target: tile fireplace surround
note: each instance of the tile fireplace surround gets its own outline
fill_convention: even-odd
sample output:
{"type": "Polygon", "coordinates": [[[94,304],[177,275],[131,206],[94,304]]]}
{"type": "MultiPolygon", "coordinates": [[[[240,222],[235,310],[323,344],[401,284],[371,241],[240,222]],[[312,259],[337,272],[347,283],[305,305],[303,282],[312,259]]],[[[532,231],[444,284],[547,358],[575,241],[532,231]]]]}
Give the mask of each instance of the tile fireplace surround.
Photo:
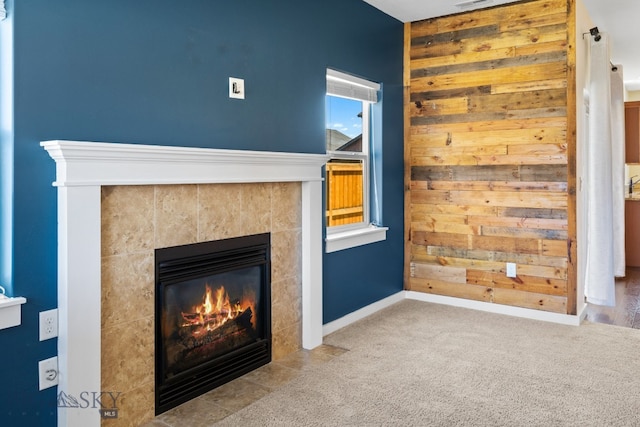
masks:
{"type": "MultiPolygon", "coordinates": [[[[101,313],[102,305],[101,260],[102,254],[101,231],[101,199],[104,187],[121,186],[160,186],[180,184],[300,183],[301,228],[302,346],[308,350],[322,344],[322,167],[327,160],[326,155],[228,150],[70,141],[47,141],[40,143],[56,163],[56,180],[54,184],[58,189],[58,298],[59,320],[58,356],[60,376],[59,390],[71,395],[101,390],[101,313]]],[[[102,421],[97,410],[77,408],[59,408],[58,413],[58,426],[99,426],[102,421]]]]}

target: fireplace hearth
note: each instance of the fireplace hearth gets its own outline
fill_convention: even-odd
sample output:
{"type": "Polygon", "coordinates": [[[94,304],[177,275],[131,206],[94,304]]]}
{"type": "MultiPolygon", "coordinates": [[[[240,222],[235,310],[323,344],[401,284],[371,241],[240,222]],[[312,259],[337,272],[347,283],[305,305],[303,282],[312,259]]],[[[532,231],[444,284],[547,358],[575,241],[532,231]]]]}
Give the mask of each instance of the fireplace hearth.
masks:
{"type": "Polygon", "coordinates": [[[156,375],[156,415],[249,372],[271,361],[270,234],[266,233],[167,248],[156,249],[156,337],[155,341],[156,375]]]}

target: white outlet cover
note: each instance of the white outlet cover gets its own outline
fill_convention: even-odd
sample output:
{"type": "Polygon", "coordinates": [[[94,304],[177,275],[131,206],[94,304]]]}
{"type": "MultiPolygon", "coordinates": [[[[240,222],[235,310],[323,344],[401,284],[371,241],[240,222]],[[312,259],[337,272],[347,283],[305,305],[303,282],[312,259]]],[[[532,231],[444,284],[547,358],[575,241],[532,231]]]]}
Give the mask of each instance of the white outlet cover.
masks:
{"type": "Polygon", "coordinates": [[[39,390],[42,390],[58,385],[59,383],[58,361],[57,356],[51,358],[43,360],[38,362],[39,382],[39,390]]]}
{"type": "Polygon", "coordinates": [[[49,339],[54,338],[58,336],[58,309],[54,309],[45,311],[39,313],[39,340],[42,341],[49,339]]]}
{"type": "Polygon", "coordinates": [[[517,277],[516,264],[514,263],[507,263],[506,266],[506,276],[512,278],[513,278],[517,277]]]}

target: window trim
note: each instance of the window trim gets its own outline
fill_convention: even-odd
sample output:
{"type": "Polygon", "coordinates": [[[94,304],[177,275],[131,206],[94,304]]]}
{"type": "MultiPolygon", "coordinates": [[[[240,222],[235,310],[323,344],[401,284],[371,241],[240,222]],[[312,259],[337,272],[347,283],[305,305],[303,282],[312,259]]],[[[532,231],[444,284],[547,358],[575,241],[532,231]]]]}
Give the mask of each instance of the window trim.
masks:
{"type": "Polygon", "coordinates": [[[381,88],[380,84],[327,68],[327,88],[326,95],[353,99],[363,103],[362,153],[348,152],[326,151],[332,159],[358,159],[363,160],[363,221],[352,224],[333,226],[328,226],[325,218],[324,225],[326,230],[325,247],[326,253],[334,252],[380,241],[386,240],[386,232],[389,228],[371,224],[371,174],[373,170],[371,163],[371,154],[372,134],[371,129],[373,113],[373,104],[380,101],[378,94],[381,88]]]}

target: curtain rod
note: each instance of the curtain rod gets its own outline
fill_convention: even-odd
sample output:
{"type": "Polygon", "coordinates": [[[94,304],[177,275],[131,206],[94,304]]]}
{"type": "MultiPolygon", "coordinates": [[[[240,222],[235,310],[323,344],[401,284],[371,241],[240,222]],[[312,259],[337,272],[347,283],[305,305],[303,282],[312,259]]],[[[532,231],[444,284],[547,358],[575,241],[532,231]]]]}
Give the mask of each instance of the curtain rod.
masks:
{"type": "MultiPolygon", "coordinates": [[[[601,41],[602,36],[600,34],[598,27],[593,27],[587,32],[583,33],[583,40],[585,35],[589,34],[595,38],[593,39],[597,42],[601,41]]],[[[611,69],[614,72],[618,71],[618,67],[615,65],[610,61],[611,69]]]]}

